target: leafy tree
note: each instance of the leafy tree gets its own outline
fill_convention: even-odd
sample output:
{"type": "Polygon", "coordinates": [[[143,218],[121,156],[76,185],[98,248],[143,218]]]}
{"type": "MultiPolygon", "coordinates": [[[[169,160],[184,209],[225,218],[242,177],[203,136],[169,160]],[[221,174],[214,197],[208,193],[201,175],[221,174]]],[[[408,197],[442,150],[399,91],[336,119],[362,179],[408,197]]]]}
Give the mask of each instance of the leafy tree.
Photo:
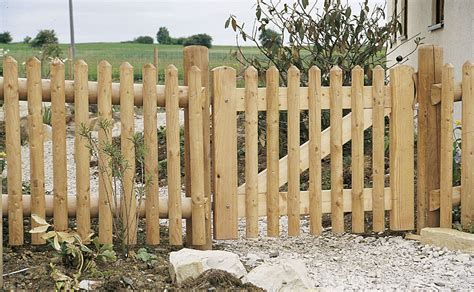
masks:
{"type": "Polygon", "coordinates": [[[172,39],[171,38],[169,32],[169,30],[165,27],[160,27],[157,33],[156,38],[158,43],[161,44],[171,44],[172,39]]]}
{"type": "Polygon", "coordinates": [[[45,45],[58,44],[58,39],[56,35],[56,32],[53,30],[43,29],[45,30],[40,30],[36,36],[30,43],[32,47],[36,48],[40,48],[44,46],[45,45]]]}
{"type": "Polygon", "coordinates": [[[266,29],[262,29],[259,36],[259,40],[262,46],[267,48],[271,48],[275,42],[276,43],[280,44],[282,43],[282,39],[281,34],[269,28],[264,28],[266,29]]]}
{"type": "MultiPolygon", "coordinates": [[[[286,83],[286,71],[292,64],[300,69],[303,83],[307,82],[307,73],[309,68],[314,65],[320,68],[324,85],[328,84],[329,70],[337,64],[344,72],[344,84],[350,84],[350,71],[354,66],[359,65],[367,72],[378,64],[386,68],[386,60],[390,53],[389,49],[395,33],[402,28],[397,16],[393,17],[390,21],[386,21],[385,8],[379,5],[368,5],[368,0],[361,0],[359,15],[354,15],[347,2],[341,3],[341,0],[325,0],[322,9],[316,8],[317,0],[310,5],[309,0],[298,0],[290,4],[265,0],[257,0],[255,11],[256,20],[253,27],[248,30],[244,29],[244,23],[239,23],[236,15],[230,15],[225,24],[226,28],[230,26],[244,42],[249,41],[256,45],[264,57],[252,55],[247,57],[240,48],[239,39],[237,37],[238,59],[243,65],[252,65],[262,73],[271,66],[275,66],[279,69],[282,81],[286,83]],[[270,27],[274,37],[280,35],[281,41],[268,42],[262,41],[268,39],[270,27]],[[260,31],[260,37],[256,36],[260,31]]],[[[415,43],[419,44],[422,39],[415,36],[415,43]]]]}
{"type": "Polygon", "coordinates": [[[172,38],[172,44],[177,45],[182,45],[186,42],[188,38],[184,37],[181,37],[177,38],[172,38]]]}
{"type": "Polygon", "coordinates": [[[23,40],[24,45],[25,44],[29,44],[31,42],[32,38],[30,36],[26,36],[23,40]]]}
{"type": "Polygon", "coordinates": [[[154,40],[152,37],[148,36],[140,36],[136,38],[132,41],[135,43],[148,44],[153,44],[154,40]]]}
{"type": "Polygon", "coordinates": [[[195,45],[201,45],[210,48],[212,47],[212,38],[210,35],[206,34],[197,34],[189,37],[185,40],[183,44],[184,46],[195,45]]]}
{"type": "Polygon", "coordinates": [[[8,44],[9,43],[13,40],[10,32],[6,31],[2,33],[0,33],[0,43],[8,44]]]}

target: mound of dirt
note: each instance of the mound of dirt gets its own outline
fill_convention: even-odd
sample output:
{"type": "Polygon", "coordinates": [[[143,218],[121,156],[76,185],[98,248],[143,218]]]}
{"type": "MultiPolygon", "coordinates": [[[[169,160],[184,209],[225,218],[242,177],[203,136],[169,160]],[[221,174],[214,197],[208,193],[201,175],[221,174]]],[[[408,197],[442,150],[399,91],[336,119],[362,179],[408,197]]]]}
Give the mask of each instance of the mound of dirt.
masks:
{"type": "Polygon", "coordinates": [[[198,278],[185,280],[181,285],[180,288],[206,289],[234,289],[238,290],[243,289],[250,291],[266,291],[250,283],[242,283],[242,281],[231,274],[225,271],[220,270],[210,269],[201,274],[198,278]]]}

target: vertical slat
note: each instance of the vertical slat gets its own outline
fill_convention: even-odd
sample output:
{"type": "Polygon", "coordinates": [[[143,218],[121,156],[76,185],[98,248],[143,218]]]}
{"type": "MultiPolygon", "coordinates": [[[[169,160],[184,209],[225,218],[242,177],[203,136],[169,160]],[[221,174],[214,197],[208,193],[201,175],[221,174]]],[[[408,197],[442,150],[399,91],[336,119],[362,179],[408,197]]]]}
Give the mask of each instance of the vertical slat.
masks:
{"type": "Polygon", "coordinates": [[[391,100],[392,104],[392,108],[390,124],[390,181],[392,200],[392,208],[390,218],[390,228],[393,230],[410,230],[414,229],[414,134],[413,105],[414,95],[413,68],[406,65],[401,65],[390,70],[392,96],[391,100]]]}
{"type": "Polygon", "coordinates": [[[246,190],[245,194],[246,206],[246,236],[249,238],[253,238],[258,237],[258,91],[258,72],[252,65],[245,70],[245,174],[246,190]]]}
{"type": "Polygon", "coordinates": [[[267,102],[266,123],[266,143],[267,151],[266,155],[267,169],[267,192],[266,196],[267,202],[267,235],[270,237],[279,237],[279,150],[279,71],[273,66],[266,71],[266,98],[267,102]]]}
{"type": "Polygon", "coordinates": [[[203,134],[203,124],[202,117],[204,102],[202,97],[201,78],[201,72],[198,67],[194,66],[189,70],[189,99],[188,103],[189,111],[190,135],[190,157],[191,183],[192,213],[192,245],[202,245],[206,243],[205,208],[204,179],[203,134]]]}
{"type": "Polygon", "coordinates": [[[157,98],[156,86],[157,80],[156,68],[150,64],[143,65],[143,101],[144,123],[144,132],[145,154],[144,160],[145,168],[145,176],[149,181],[149,185],[146,191],[145,197],[146,213],[146,241],[147,245],[156,245],[160,243],[159,205],[158,165],[157,118],[156,102],[157,98]]]}
{"type": "MultiPolygon", "coordinates": [[[[181,185],[180,154],[180,138],[178,98],[178,71],[175,66],[170,65],[166,68],[165,81],[166,115],[166,123],[167,131],[166,135],[167,149],[167,166],[168,188],[169,227],[169,236],[171,245],[182,245],[182,238],[181,185]]],[[[186,143],[184,144],[189,144],[189,138],[186,143]]]]}
{"type": "Polygon", "coordinates": [[[83,128],[89,129],[89,108],[88,85],[88,66],[83,60],[79,60],[75,63],[74,72],[74,87],[75,119],[75,151],[76,173],[76,186],[77,208],[76,216],[78,233],[84,241],[91,231],[90,212],[90,153],[87,140],[80,135],[83,128]]]}
{"type": "Polygon", "coordinates": [[[470,224],[474,223],[474,66],[471,62],[467,62],[463,65],[462,84],[462,164],[461,199],[461,223],[464,228],[467,228],[470,224]]]}
{"type": "Polygon", "coordinates": [[[425,45],[419,47],[418,58],[418,73],[417,96],[418,101],[417,152],[417,228],[418,234],[423,227],[439,227],[439,210],[429,211],[429,192],[440,187],[440,114],[440,106],[431,104],[431,88],[433,84],[441,82],[441,71],[443,63],[443,49],[439,47],[431,45],[425,45]]]}
{"type": "Polygon", "coordinates": [[[315,66],[312,66],[309,71],[308,89],[309,103],[309,160],[309,178],[310,228],[310,233],[313,235],[320,235],[322,231],[322,200],[321,171],[321,72],[319,68],[315,66]]]}
{"type": "Polygon", "coordinates": [[[453,190],[452,182],[453,160],[453,119],[454,87],[454,68],[452,64],[446,64],[443,69],[442,78],[441,111],[441,143],[440,166],[440,177],[443,178],[440,182],[440,227],[445,228],[452,228],[452,200],[453,190]]]}
{"type": "Polygon", "coordinates": [[[112,66],[106,61],[101,61],[98,66],[98,111],[99,121],[104,127],[99,128],[99,136],[98,140],[99,146],[99,158],[98,162],[99,166],[99,241],[103,244],[112,244],[112,234],[113,230],[112,219],[112,211],[111,207],[114,202],[112,202],[112,176],[111,169],[109,165],[110,161],[110,157],[102,150],[101,145],[110,144],[112,141],[112,127],[113,123],[112,114],[112,66]]]}
{"type": "Polygon", "coordinates": [[[291,66],[288,71],[288,134],[288,195],[287,199],[288,209],[288,236],[296,236],[300,234],[300,166],[299,168],[300,160],[300,99],[299,95],[300,83],[300,72],[297,67],[291,66]]]}
{"type": "Polygon", "coordinates": [[[337,65],[330,70],[330,131],[331,153],[331,217],[332,231],[335,233],[344,233],[343,194],[343,165],[342,142],[342,71],[337,65]]]}
{"type": "Polygon", "coordinates": [[[238,217],[237,208],[237,126],[235,101],[236,73],[235,69],[228,67],[219,67],[212,70],[213,82],[213,125],[214,133],[213,137],[214,157],[214,182],[215,186],[214,217],[215,222],[214,230],[216,239],[234,239],[238,237],[237,221],[238,217]]]}
{"type": "Polygon", "coordinates": [[[124,170],[123,177],[123,200],[121,205],[122,219],[125,226],[125,244],[132,245],[136,244],[137,228],[136,197],[134,187],[135,159],[135,149],[133,141],[134,131],[134,106],[133,75],[133,68],[129,63],[125,62],[120,67],[120,88],[119,92],[120,96],[120,109],[121,131],[121,152],[128,167],[124,170]]]}
{"type": "Polygon", "coordinates": [[[363,104],[364,70],[359,66],[355,66],[352,71],[351,102],[351,135],[352,169],[352,233],[364,233],[364,200],[363,196],[364,180],[364,127],[363,104]]]}
{"type": "MultiPolygon", "coordinates": [[[[205,207],[206,209],[206,216],[205,220],[206,228],[206,244],[192,247],[196,249],[207,250],[212,249],[211,212],[211,162],[210,127],[210,121],[211,117],[210,112],[209,85],[209,49],[204,46],[191,45],[193,46],[186,46],[183,50],[184,84],[184,85],[188,85],[188,72],[192,66],[197,66],[201,71],[201,83],[205,90],[203,94],[205,105],[203,109],[202,120],[203,118],[204,162],[204,185],[205,193],[207,198],[205,207]]],[[[186,227],[188,231],[186,233],[186,242],[192,242],[192,223],[189,218],[186,222],[186,227]]],[[[185,122],[185,138],[189,139],[189,123],[185,122]]],[[[189,154],[188,143],[186,143],[185,148],[186,151],[185,156],[189,160],[189,154]]],[[[191,186],[189,179],[186,182],[186,186],[189,190],[191,186]]],[[[185,107],[185,120],[188,120],[187,110],[185,107]]],[[[186,171],[189,171],[189,167],[186,167],[186,171]]]]}
{"type": "MultiPolygon", "coordinates": [[[[30,159],[30,178],[31,194],[31,213],[39,216],[44,219],[46,215],[45,208],[44,177],[44,157],[43,134],[42,103],[41,65],[38,59],[33,57],[27,61],[26,67],[28,98],[28,119],[29,137],[30,159]]],[[[31,234],[31,240],[32,244],[43,244],[46,242],[42,237],[43,234],[31,234]]],[[[34,220],[30,220],[32,228],[39,226],[34,220]]]]}
{"type": "Polygon", "coordinates": [[[384,201],[385,159],[385,126],[384,109],[385,89],[384,83],[385,73],[383,68],[378,65],[373,70],[373,84],[372,88],[373,100],[373,108],[372,115],[373,119],[372,132],[373,177],[372,207],[373,220],[373,232],[381,232],[385,230],[385,205],[384,201]]]}
{"type": "Polygon", "coordinates": [[[3,66],[4,86],[5,127],[6,133],[7,174],[8,182],[8,217],[9,245],[15,246],[22,245],[24,240],[23,229],[23,216],[22,193],[21,149],[20,134],[19,101],[18,69],[16,60],[8,55],[4,60],[3,66]]]}
{"type": "Polygon", "coordinates": [[[52,128],[53,158],[53,184],[54,206],[54,227],[56,231],[64,231],[68,229],[67,191],[67,170],[66,147],[66,119],[65,96],[65,70],[64,65],[59,59],[55,59],[51,64],[51,110],[52,114],[51,118],[52,128]]]}

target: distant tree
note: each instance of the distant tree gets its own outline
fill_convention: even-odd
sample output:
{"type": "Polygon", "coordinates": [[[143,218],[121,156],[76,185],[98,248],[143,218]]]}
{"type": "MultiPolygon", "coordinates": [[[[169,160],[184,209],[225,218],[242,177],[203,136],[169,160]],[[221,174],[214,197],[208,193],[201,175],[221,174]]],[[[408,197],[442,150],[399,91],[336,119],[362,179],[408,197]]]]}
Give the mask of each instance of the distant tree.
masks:
{"type": "Polygon", "coordinates": [[[31,42],[32,38],[30,36],[26,36],[23,40],[24,45],[25,44],[29,44],[31,42]]]}
{"type": "Polygon", "coordinates": [[[160,27],[156,35],[156,38],[159,44],[171,44],[172,39],[171,38],[169,32],[169,30],[165,27],[160,27]]]}
{"type": "Polygon", "coordinates": [[[197,34],[189,37],[185,40],[183,44],[184,46],[195,45],[201,45],[210,48],[212,47],[212,38],[210,35],[206,34],[197,34]]]}
{"type": "Polygon", "coordinates": [[[54,30],[53,30],[43,29],[45,30],[40,30],[36,36],[30,43],[32,47],[36,48],[40,48],[47,44],[58,44],[58,39],[54,30]]]}
{"type": "Polygon", "coordinates": [[[263,29],[262,29],[260,34],[259,36],[259,40],[262,46],[266,48],[270,48],[275,44],[280,44],[282,43],[282,39],[281,34],[275,31],[275,30],[265,28],[263,29]]]}
{"type": "Polygon", "coordinates": [[[6,31],[2,33],[0,33],[0,43],[2,43],[6,44],[11,42],[12,41],[12,37],[10,32],[6,31]]]}
{"type": "Polygon", "coordinates": [[[177,38],[172,38],[172,44],[177,45],[182,45],[186,42],[188,38],[184,37],[181,37],[177,38]]]}
{"type": "Polygon", "coordinates": [[[153,44],[154,40],[152,37],[148,36],[140,36],[136,38],[132,41],[135,43],[148,44],[153,44]]]}

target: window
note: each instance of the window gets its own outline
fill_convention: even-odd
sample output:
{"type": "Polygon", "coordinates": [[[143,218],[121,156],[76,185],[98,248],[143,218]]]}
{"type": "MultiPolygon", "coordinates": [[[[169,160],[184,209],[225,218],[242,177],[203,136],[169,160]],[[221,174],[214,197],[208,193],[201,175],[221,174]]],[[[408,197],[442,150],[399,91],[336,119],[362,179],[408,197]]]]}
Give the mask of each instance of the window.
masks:
{"type": "Polygon", "coordinates": [[[427,28],[431,31],[438,29],[443,27],[444,23],[444,0],[432,0],[432,25],[431,25],[427,28]]]}
{"type": "Polygon", "coordinates": [[[407,33],[408,12],[407,7],[408,0],[394,0],[394,17],[396,17],[400,23],[401,27],[400,28],[396,33],[395,36],[395,40],[399,39],[402,40],[406,39],[408,34],[407,33]],[[399,37],[398,33],[400,33],[399,37]]]}

